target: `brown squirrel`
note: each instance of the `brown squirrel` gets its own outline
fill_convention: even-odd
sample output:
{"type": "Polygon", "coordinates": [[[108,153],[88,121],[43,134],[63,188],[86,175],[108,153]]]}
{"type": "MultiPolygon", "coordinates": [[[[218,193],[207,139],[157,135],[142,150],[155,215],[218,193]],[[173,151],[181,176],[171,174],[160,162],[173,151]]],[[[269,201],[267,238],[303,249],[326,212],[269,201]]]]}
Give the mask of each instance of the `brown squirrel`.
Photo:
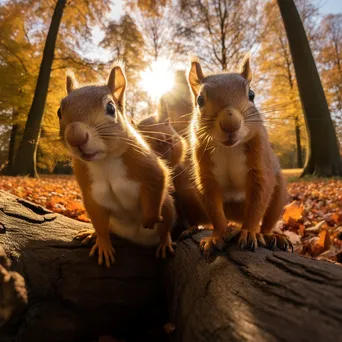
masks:
{"type": "Polygon", "coordinates": [[[193,93],[194,103],[194,111],[191,124],[191,145],[197,185],[203,196],[207,210],[214,228],[212,235],[201,240],[200,246],[205,255],[209,256],[215,247],[222,250],[231,239],[239,237],[238,244],[241,249],[247,248],[254,250],[259,244],[273,248],[276,244],[281,248],[286,250],[292,246],[289,240],[284,236],[271,233],[272,229],[280,217],[287,199],[287,191],[278,160],[272,151],[261,115],[254,105],[254,92],[249,88],[252,76],[249,55],[242,64],[241,73],[222,73],[204,76],[200,63],[196,58],[191,61],[191,66],[188,76],[188,82],[193,93]],[[241,229],[226,226],[228,220],[242,224],[241,229]]]}
{"type": "Polygon", "coordinates": [[[168,119],[172,125],[176,132],[187,139],[189,125],[191,120],[192,109],[192,96],[188,84],[185,70],[176,70],[174,77],[174,85],[170,91],[162,95],[159,101],[158,106],[158,113],[159,119],[163,120],[168,119]]]}
{"type": "Polygon", "coordinates": [[[140,121],[137,126],[138,130],[145,138],[150,147],[162,158],[163,158],[172,169],[172,178],[177,200],[179,203],[179,208],[188,224],[192,227],[189,232],[194,230],[197,226],[209,223],[209,218],[199,192],[191,178],[190,172],[191,168],[187,153],[188,149],[188,144],[184,138],[176,132],[172,125],[166,120],[157,116],[151,116],[140,121]]]}
{"type": "Polygon", "coordinates": [[[76,79],[71,75],[67,76],[66,85],[68,95],[62,99],[58,113],[60,120],[60,134],[72,156],[74,173],[81,190],[85,207],[90,217],[95,230],[80,231],[76,238],[83,239],[83,243],[89,242],[93,238],[97,239],[90,252],[91,256],[98,250],[98,263],[103,264],[103,257],[108,268],[114,261],[114,251],[110,238],[110,231],[125,239],[137,244],[147,246],[158,245],[156,255],[165,258],[167,249],[173,254],[170,232],[175,220],[175,211],[173,201],[167,190],[169,179],[169,172],[167,167],[148,146],[142,137],[134,128],[125,115],[125,102],[126,78],[119,64],[112,68],[107,84],[102,86],[90,85],[78,88],[76,79]]]}

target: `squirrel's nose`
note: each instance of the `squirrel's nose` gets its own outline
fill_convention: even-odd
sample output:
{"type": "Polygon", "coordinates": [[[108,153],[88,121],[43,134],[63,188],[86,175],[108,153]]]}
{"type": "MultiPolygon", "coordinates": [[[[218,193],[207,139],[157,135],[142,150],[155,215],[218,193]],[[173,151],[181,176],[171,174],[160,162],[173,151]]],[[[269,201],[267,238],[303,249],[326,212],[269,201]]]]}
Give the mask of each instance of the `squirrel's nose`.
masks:
{"type": "Polygon", "coordinates": [[[220,120],[220,127],[224,132],[228,133],[232,133],[237,131],[241,126],[241,120],[235,116],[232,115],[232,113],[228,113],[228,115],[222,120],[220,120]]]}
{"type": "Polygon", "coordinates": [[[87,131],[80,125],[76,124],[77,123],[73,123],[69,125],[68,125],[65,132],[65,137],[69,145],[73,147],[77,147],[81,148],[85,146],[87,143],[89,139],[89,135],[87,131]]]}
{"type": "Polygon", "coordinates": [[[89,135],[87,131],[85,134],[85,136],[78,136],[73,139],[71,143],[69,140],[69,144],[74,147],[78,147],[82,149],[87,143],[89,139],[89,135]]]}

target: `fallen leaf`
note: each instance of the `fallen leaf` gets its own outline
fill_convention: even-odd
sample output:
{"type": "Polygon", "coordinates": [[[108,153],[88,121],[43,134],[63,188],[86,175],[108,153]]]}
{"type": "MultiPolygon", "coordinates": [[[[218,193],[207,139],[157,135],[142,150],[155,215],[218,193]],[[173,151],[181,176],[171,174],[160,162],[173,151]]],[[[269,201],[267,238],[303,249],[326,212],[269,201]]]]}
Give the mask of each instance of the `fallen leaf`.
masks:
{"type": "Polygon", "coordinates": [[[285,223],[288,223],[291,217],[294,220],[298,220],[302,218],[303,208],[299,202],[297,201],[293,201],[292,203],[288,204],[285,208],[285,210],[283,216],[283,221],[284,219],[285,223]]]}
{"type": "Polygon", "coordinates": [[[328,231],[326,230],[324,230],[319,233],[319,239],[317,243],[320,246],[324,248],[324,250],[328,250],[330,248],[331,244],[330,236],[328,231]]]}
{"type": "Polygon", "coordinates": [[[319,233],[324,225],[326,225],[326,224],[325,220],[324,220],[320,222],[314,226],[306,229],[306,233],[307,232],[319,233]]]}

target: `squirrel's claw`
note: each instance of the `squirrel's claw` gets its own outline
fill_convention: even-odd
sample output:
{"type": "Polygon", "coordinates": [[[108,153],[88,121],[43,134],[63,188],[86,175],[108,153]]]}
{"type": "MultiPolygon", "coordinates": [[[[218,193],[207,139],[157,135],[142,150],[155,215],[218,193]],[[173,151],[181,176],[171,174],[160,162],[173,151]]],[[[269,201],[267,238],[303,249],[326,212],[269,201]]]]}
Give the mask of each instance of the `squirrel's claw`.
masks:
{"type": "Polygon", "coordinates": [[[203,255],[207,258],[214,255],[215,251],[215,249],[217,249],[221,251],[225,248],[227,244],[226,243],[222,237],[213,233],[211,236],[209,236],[202,238],[199,245],[201,251],[203,255]]]}
{"type": "Polygon", "coordinates": [[[81,243],[82,246],[85,245],[87,246],[93,242],[95,242],[94,241],[96,237],[96,231],[93,229],[84,229],[80,231],[79,231],[75,237],[74,236],[74,240],[82,240],[81,243]]]}
{"type": "Polygon", "coordinates": [[[266,243],[266,248],[273,250],[277,247],[282,250],[286,251],[291,250],[293,253],[293,245],[286,235],[278,234],[266,234],[264,236],[266,243]]]}
{"type": "Polygon", "coordinates": [[[104,257],[107,268],[109,268],[115,261],[114,255],[115,251],[114,247],[112,246],[111,241],[110,239],[100,238],[97,236],[95,244],[92,248],[89,254],[92,257],[95,253],[97,249],[98,251],[98,264],[101,265],[103,264],[103,257],[104,257]]]}
{"type": "Polygon", "coordinates": [[[201,230],[198,225],[194,225],[182,232],[178,239],[180,241],[182,241],[190,237],[195,234],[201,230]]]}
{"type": "Polygon", "coordinates": [[[160,253],[162,259],[166,259],[166,250],[168,250],[171,255],[174,255],[175,253],[174,249],[176,245],[173,243],[171,237],[169,233],[168,234],[165,238],[161,240],[157,248],[156,255],[157,258],[160,258],[160,253]]]}
{"type": "Polygon", "coordinates": [[[228,225],[223,235],[223,238],[226,243],[228,243],[240,234],[241,234],[241,229],[234,226],[228,225]]]}
{"type": "Polygon", "coordinates": [[[266,243],[262,234],[260,233],[253,232],[243,229],[242,228],[238,242],[238,245],[240,249],[248,249],[252,251],[256,251],[254,250],[259,246],[257,245],[266,246],[266,243]]]}
{"type": "Polygon", "coordinates": [[[165,244],[159,244],[157,248],[156,255],[157,258],[160,258],[160,253],[162,259],[166,259],[166,250],[168,250],[171,255],[173,255],[175,254],[174,247],[173,249],[174,245],[173,243],[169,243],[165,244]]]}

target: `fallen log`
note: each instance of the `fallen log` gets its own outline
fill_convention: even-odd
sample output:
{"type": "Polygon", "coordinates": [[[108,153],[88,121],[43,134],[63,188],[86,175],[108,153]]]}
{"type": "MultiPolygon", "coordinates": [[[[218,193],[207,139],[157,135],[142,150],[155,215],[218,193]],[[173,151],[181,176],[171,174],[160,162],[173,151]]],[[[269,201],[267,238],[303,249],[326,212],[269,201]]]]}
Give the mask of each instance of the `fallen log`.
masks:
{"type": "MultiPolygon", "coordinates": [[[[89,225],[51,212],[44,208],[0,191],[0,241],[12,263],[10,272],[16,272],[25,278],[29,299],[26,310],[22,312],[23,301],[18,301],[20,318],[0,331],[0,341],[37,342],[44,341],[96,341],[100,335],[107,335],[131,341],[164,341],[185,342],[242,341],[341,341],[342,301],[342,267],[327,262],[311,260],[295,254],[258,248],[256,252],[241,251],[232,245],[225,253],[219,253],[214,260],[204,260],[197,245],[201,238],[210,232],[204,231],[177,245],[176,257],[165,261],[155,260],[155,249],[140,248],[117,238],[112,239],[116,252],[116,263],[109,269],[97,266],[96,259],[88,256],[89,250],[71,239],[79,229],[89,228],[89,225]],[[177,329],[167,336],[161,328],[169,319],[177,329]]],[[[0,290],[0,309],[2,301],[0,290]]]]}
{"type": "Polygon", "coordinates": [[[256,252],[242,251],[233,246],[210,262],[205,260],[198,249],[198,242],[209,232],[201,232],[177,246],[177,252],[172,266],[174,271],[170,281],[173,285],[173,294],[169,304],[172,321],[176,328],[173,339],[177,341],[215,342],[231,341],[290,341],[315,342],[342,341],[342,267],[325,261],[317,261],[295,254],[279,251],[274,252],[259,248],[256,252]]]}
{"type": "MultiPolygon", "coordinates": [[[[163,261],[155,259],[155,248],[143,248],[117,238],[113,239],[113,244],[116,250],[116,263],[109,269],[97,265],[97,257],[89,258],[89,248],[81,246],[80,242],[71,240],[78,230],[90,228],[90,224],[80,222],[52,212],[42,207],[4,192],[0,190],[0,241],[12,263],[12,269],[24,277],[29,296],[28,306],[21,320],[21,325],[3,329],[6,333],[0,332],[0,341],[11,340],[9,336],[15,332],[16,336],[15,341],[29,342],[80,341],[95,341],[101,335],[109,335],[134,339],[146,335],[146,331],[156,329],[166,323],[164,295],[160,277],[163,261]]],[[[0,309],[3,300],[0,296],[0,309]]]]}

